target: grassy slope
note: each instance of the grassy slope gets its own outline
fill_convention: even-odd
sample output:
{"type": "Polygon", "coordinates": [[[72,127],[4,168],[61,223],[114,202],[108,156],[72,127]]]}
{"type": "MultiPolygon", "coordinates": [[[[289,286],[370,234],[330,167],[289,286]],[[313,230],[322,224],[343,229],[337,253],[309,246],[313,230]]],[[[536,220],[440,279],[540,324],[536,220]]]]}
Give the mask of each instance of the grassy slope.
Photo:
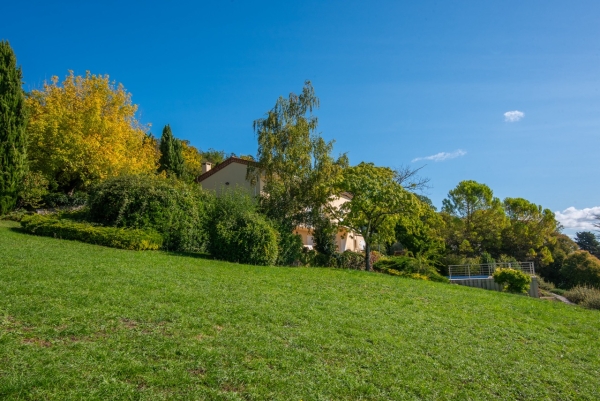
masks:
{"type": "Polygon", "coordinates": [[[8,228],[16,224],[0,221],[0,399],[278,399],[285,400],[348,399],[591,399],[600,399],[600,312],[495,292],[352,271],[244,266],[158,252],[123,251],[56,239],[29,236],[8,228]]]}

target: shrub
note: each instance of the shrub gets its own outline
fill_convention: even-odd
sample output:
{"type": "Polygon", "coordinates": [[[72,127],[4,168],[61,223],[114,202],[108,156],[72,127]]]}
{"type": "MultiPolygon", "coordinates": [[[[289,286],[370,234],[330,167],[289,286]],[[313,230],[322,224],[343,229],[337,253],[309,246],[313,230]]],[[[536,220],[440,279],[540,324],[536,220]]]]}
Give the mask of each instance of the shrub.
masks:
{"type": "Polygon", "coordinates": [[[278,237],[278,256],[276,264],[282,266],[288,266],[293,265],[300,261],[303,250],[303,244],[300,236],[284,229],[280,229],[278,237]]]}
{"type": "Polygon", "coordinates": [[[420,276],[427,277],[427,279],[432,281],[448,283],[449,281],[447,278],[438,273],[436,269],[425,261],[420,260],[406,256],[397,256],[379,260],[375,265],[374,263],[374,269],[380,272],[390,274],[422,279],[420,276]]]}
{"type": "Polygon", "coordinates": [[[581,305],[587,308],[592,309],[600,310],[600,293],[598,293],[594,296],[592,296],[586,299],[581,305]]]}
{"type": "Polygon", "coordinates": [[[499,268],[494,271],[493,276],[495,282],[503,286],[505,291],[515,293],[526,293],[529,289],[531,281],[531,277],[525,273],[521,271],[510,268],[499,268]]]}
{"type": "Polygon", "coordinates": [[[121,176],[108,179],[92,188],[90,192],[88,205],[89,209],[88,217],[91,221],[107,226],[142,229],[148,228],[159,232],[164,238],[163,249],[178,251],[195,252],[204,250],[208,238],[206,229],[207,221],[207,208],[211,202],[211,196],[202,192],[196,184],[190,185],[156,176],[121,176]]]}
{"type": "Polygon", "coordinates": [[[19,195],[19,199],[18,203],[20,208],[32,209],[39,208],[43,203],[43,197],[47,195],[48,191],[48,181],[41,173],[30,171],[24,178],[19,195]]]}
{"type": "Polygon", "coordinates": [[[361,253],[354,252],[347,250],[337,256],[338,263],[338,267],[342,268],[358,270],[365,270],[365,255],[361,253]]]}
{"type": "Polygon", "coordinates": [[[160,248],[162,244],[162,237],[156,232],[145,230],[95,226],[88,223],[83,223],[60,219],[54,216],[30,215],[22,218],[21,225],[26,232],[37,235],[73,240],[116,248],[134,250],[155,250],[160,248]]]}
{"type": "Polygon", "coordinates": [[[582,304],[589,300],[593,300],[596,298],[600,298],[600,290],[592,287],[579,285],[570,289],[564,293],[564,296],[570,301],[577,304],[582,304]]]}
{"type": "Polygon", "coordinates": [[[551,292],[558,295],[564,296],[564,295],[567,291],[563,289],[555,288],[549,291],[551,292]]]}
{"type": "Polygon", "coordinates": [[[278,245],[278,235],[272,224],[257,212],[257,201],[243,190],[222,191],[219,198],[214,199],[209,212],[209,252],[216,258],[235,262],[262,265],[271,265],[276,262],[279,250],[278,245]]]}
{"type": "Polygon", "coordinates": [[[566,257],[560,270],[561,277],[567,288],[573,287],[577,285],[585,285],[597,287],[600,287],[600,260],[586,251],[577,251],[570,254],[566,257]]]}
{"type": "Polygon", "coordinates": [[[81,206],[87,204],[88,195],[83,192],[78,191],[71,195],[63,193],[49,193],[43,196],[42,197],[43,202],[46,206],[50,208],[71,207],[81,206]]]}
{"type": "Polygon", "coordinates": [[[336,236],[338,232],[338,228],[336,224],[333,223],[329,217],[323,215],[316,218],[313,224],[314,229],[313,232],[314,248],[318,253],[328,257],[333,257],[337,252],[336,236]]]}
{"type": "Polygon", "coordinates": [[[542,278],[540,277],[538,277],[539,288],[543,290],[550,291],[554,290],[555,289],[555,285],[552,282],[546,281],[542,278]]]}

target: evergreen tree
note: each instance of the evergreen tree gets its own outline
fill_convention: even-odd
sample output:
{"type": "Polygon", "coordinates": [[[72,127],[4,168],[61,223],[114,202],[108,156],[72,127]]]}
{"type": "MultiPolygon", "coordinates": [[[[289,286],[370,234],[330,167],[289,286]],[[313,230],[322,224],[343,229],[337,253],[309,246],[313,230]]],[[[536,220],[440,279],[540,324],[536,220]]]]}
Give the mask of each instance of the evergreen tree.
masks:
{"type": "Polygon", "coordinates": [[[166,125],[163,130],[160,143],[160,151],[161,153],[159,171],[165,171],[169,174],[173,174],[179,178],[184,174],[185,167],[185,163],[183,155],[183,147],[181,141],[175,138],[172,133],[170,126],[166,125]]]}
{"type": "Polygon", "coordinates": [[[26,131],[27,117],[25,101],[25,95],[22,89],[22,73],[21,68],[16,66],[16,58],[12,49],[7,41],[0,41],[0,215],[4,214],[13,209],[16,203],[18,191],[27,169],[26,144],[26,131]]]}
{"type": "Polygon", "coordinates": [[[600,258],[600,243],[596,237],[592,232],[586,231],[581,232],[577,232],[575,241],[580,248],[599,258],[600,258]]]}

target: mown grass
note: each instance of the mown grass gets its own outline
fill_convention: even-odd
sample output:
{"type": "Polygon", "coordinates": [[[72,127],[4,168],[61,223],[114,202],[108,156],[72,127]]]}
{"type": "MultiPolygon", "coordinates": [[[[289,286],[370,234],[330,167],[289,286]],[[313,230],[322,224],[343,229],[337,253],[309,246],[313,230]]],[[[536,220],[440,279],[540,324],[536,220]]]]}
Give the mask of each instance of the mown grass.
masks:
{"type": "Polygon", "coordinates": [[[360,272],[328,269],[255,267],[158,252],[125,251],[20,233],[12,222],[0,222],[0,398],[37,400],[114,399],[149,400],[161,399],[286,400],[475,399],[600,400],[600,312],[490,291],[360,272]]]}

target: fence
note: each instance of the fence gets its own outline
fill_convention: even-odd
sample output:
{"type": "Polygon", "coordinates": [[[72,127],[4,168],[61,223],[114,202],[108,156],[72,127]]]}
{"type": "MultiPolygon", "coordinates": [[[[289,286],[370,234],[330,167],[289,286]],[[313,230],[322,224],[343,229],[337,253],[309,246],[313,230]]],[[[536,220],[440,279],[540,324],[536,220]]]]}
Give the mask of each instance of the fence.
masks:
{"type": "Polygon", "coordinates": [[[474,264],[468,265],[451,265],[448,267],[449,277],[450,280],[481,279],[486,279],[492,276],[494,271],[499,268],[510,268],[521,271],[531,276],[535,275],[534,265],[533,262],[509,262],[505,263],[474,264]]]}

